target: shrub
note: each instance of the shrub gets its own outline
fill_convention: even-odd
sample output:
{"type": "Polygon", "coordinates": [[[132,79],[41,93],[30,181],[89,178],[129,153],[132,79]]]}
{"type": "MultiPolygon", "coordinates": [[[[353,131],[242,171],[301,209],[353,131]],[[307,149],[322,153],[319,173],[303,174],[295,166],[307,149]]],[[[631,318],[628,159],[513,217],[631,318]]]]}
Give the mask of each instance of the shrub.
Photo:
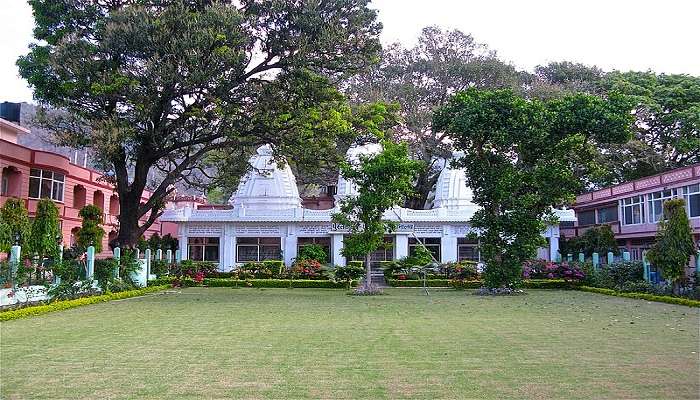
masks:
{"type": "Polygon", "coordinates": [[[295,261],[301,261],[314,260],[320,262],[324,262],[328,259],[328,255],[325,250],[323,246],[316,244],[308,244],[300,247],[298,254],[295,261]]]}
{"type": "Polygon", "coordinates": [[[165,260],[153,260],[151,263],[151,268],[150,270],[151,274],[156,274],[154,275],[159,276],[167,274],[170,270],[171,269],[169,263],[165,260]]]}
{"type": "Polygon", "coordinates": [[[351,288],[352,281],[356,280],[364,276],[365,272],[364,268],[356,266],[349,265],[344,267],[336,267],[330,270],[334,281],[339,282],[345,282],[347,290],[351,288]]]}
{"type": "Polygon", "coordinates": [[[582,281],[585,277],[584,268],[587,268],[581,263],[564,261],[559,263],[549,261],[536,259],[538,260],[527,260],[523,265],[523,279],[563,279],[571,281],[582,281]]]}
{"type": "Polygon", "coordinates": [[[614,289],[620,288],[625,285],[634,282],[643,282],[644,267],[642,261],[623,261],[606,265],[602,265],[594,275],[593,284],[598,287],[614,289]]]}
{"type": "Polygon", "coordinates": [[[305,260],[297,260],[292,267],[291,273],[294,278],[309,279],[318,279],[323,278],[323,265],[319,261],[311,259],[305,260]]]}
{"type": "Polygon", "coordinates": [[[82,219],[82,224],[76,235],[76,241],[78,246],[84,251],[88,246],[93,245],[96,253],[100,253],[102,250],[102,242],[105,232],[101,227],[103,220],[103,213],[101,209],[94,205],[86,205],[79,211],[79,215],[82,219]]]}
{"type": "MultiPolygon", "coordinates": [[[[277,276],[281,276],[284,272],[284,265],[282,261],[276,260],[266,260],[262,262],[248,262],[237,268],[234,272],[235,276],[244,279],[256,278],[261,279],[269,279],[277,276]]],[[[209,277],[214,277],[219,273],[211,273],[206,275],[209,277]]]]}
{"type": "Polygon", "coordinates": [[[116,293],[107,294],[98,296],[86,297],[72,300],[58,301],[45,305],[41,305],[0,312],[0,321],[7,321],[30,316],[39,315],[51,312],[63,310],[96,303],[139,296],[163,290],[168,288],[168,286],[155,286],[146,288],[116,293]]]}
{"type": "Polygon", "coordinates": [[[345,282],[335,282],[327,280],[293,280],[293,281],[281,279],[261,279],[243,280],[229,279],[205,278],[203,284],[212,287],[243,287],[266,288],[318,288],[341,289],[346,287],[345,282]]]}

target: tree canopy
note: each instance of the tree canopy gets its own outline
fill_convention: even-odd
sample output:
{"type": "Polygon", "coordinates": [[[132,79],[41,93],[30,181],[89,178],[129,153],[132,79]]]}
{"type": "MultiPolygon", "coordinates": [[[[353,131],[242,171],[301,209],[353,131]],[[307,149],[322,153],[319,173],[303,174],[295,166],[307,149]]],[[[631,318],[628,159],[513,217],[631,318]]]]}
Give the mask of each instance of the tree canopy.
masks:
{"type": "Polygon", "coordinates": [[[444,133],[434,132],[430,126],[434,109],[446,103],[454,92],[472,87],[483,88],[511,88],[519,91],[524,75],[512,66],[499,60],[494,52],[485,45],[476,41],[473,37],[458,30],[443,30],[434,26],[423,28],[416,45],[410,49],[396,43],[383,50],[381,62],[366,73],[353,77],[345,86],[345,92],[356,102],[388,101],[400,104],[400,124],[388,132],[396,139],[408,142],[411,156],[427,165],[416,180],[416,195],[407,199],[406,207],[420,209],[430,202],[429,196],[443,167],[442,159],[452,157],[452,148],[444,133]]]}
{"type": "Polygon", "coordinates": [[[607,99],[585,94],[576,94],[549,100],[528,100],[508,90],[485,90],[469,89],[457,94],[436,113],[433,124],[435,130],[447,134],[457,149],[464,151],[464,156],[454,163],[465,168],[467,183],[474,191],[473,201],[481,207],[472,218],[471,224],[480,231],[482,256],[486,263],[485,282],[488,287],[504,287],[516,285],[521,279],[523,261],[534,256],[538,247],[544,244],[542,234],[547,224],[556,222],[551,209],[572,200],[582,185],[577,172],[594,168],[590,161],[580,155],[588,152],[593,143],[624,142],[629,139],[632,119],[630,112],[631,104],[626,98],[612,94],[607,99]]]}
{"type": "MultiPolygon", "coordinates": [[[[0,209],[0,251],[9,253],[11,247],[17,242],[21,247],[28,243],[31,227],[31,223],[29,219],[28,212],[23,201],[16,198],[9,198],[0,209]]],[[[26,247],[25,252],[30,251],[26,247]]]]}
{"type": "Polygon", "coordinates": [[[31,225],[31,229],[28,242],[29,247],[39,258],[39,262],[42,263],[44,258],[56,259],[59,254],[59,244],[62,239],[58,211],[58,209],[52,200],[47,198],[43,198],[37,202],[37,207],[34,219],[31,225]]]}
{"type": "Polygon", "coordinates": [[[351,134],[350,112],[339,93],[332,88],[332,81],[364,69],[378,58],[380,25],[376,20],[376,12],[367,7],[369,0],[322,2],[293,2],[278,0],[204,1],[186,0],[123,0],[103,2],[84,0],[31,0],[36,22],[34,35],[38,42],[31,44],[29,53],[17,60],[21,75],[28,81],[40,103],[67,111],[58,118],[38,118],[42,124],[52,130],[57,144],[90,148],[116,188],[120,201],[119,242],[126,246],[134,245],[145,230],[155,221],[175,182],[201,175],[233,173],[238,177],[247,167],[247,157],[258,145],[271,144],[279,156],[300,161],[333,152],[336,141],[351,134]],[[153,193],[144,204],[140,204],[145,189],[153,193]]]}

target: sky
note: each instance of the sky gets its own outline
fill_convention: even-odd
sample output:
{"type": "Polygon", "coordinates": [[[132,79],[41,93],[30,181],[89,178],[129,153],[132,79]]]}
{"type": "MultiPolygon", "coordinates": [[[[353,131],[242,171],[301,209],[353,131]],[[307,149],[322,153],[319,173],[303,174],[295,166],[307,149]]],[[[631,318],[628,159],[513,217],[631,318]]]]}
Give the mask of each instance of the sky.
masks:
{"type": "MultiPolygon", "coordinates": [[[[552,61],[572,61],[597,66],[605,70],[652,70],[658,73],[683,73],[700,77],[700,1],[695,0],[438,0],[372,0],[372,7],[378,10],[380,20],[384,25],[382,41],[386,44],[398,41],[410,46],[414,44],[422,28],[431,24],[472,34],[477,41],[486,44],[498,53],[499,57],[520,69],[529,70],[552,61]]],[[[15,63],[17,57],[28,52],[28,45],[32,40],[33,16],[26,0],[0,0],[0,101],[32,101],[32,92],[18,75],[15,63]]]]}

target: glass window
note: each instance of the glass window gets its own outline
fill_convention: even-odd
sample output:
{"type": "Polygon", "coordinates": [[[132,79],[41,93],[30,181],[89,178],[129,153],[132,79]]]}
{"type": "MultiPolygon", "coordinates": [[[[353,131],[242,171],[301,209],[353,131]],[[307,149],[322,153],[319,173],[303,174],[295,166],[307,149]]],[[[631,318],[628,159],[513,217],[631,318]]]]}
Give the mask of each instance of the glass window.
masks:
{"type": "Polygon", "coordinates": [[[277,237],[260,238],[240,237],[237,240],[237,249],[236,253],[237,261],[242,263],[247,262],[254,262],[268,260],[281,260],[282,253],[281,246],[281,238],[277,237]]]}
{"type": "Polygon", "coordinates": [[[478,242],[474,240],[470,240],[466,238],[458,238],[458,261],[472,261],[479,262],[479,253],[478,242]]]}
{"type": "Polygon", "coordinates": [[[688,216],[692,218],[695,217],[700,217],[700,184],[695,184],[683,188],[683,194],[687,207],[688,216]]]}
{"type": "Polygon", "coordinates": [[[64,189],[65,177],[63,174],[45,170],[35,169],[30,169],[29,188],[29,197],[34,199],[45,198],[49,198],[56,201],[62,202],[64,189]]]}
{"type": "Polygon", "coordinates": [[[613,222],[618,220],[618,209],[616,205],[612,206],[604,207],[597,210],[598,223],[604,223],[613,222]]]}
{"type": "Polygon", "coordinates": [[[644,222],[644,196],[641,195],[628,198],[622,200],[623,212],[623,224],[628,225],[640,224],[644,222]]]}
{"type": "Polygon", "coordinates": [[[649,194],[648,197],[649,211],[648,209],[649,217],[649,222],[657,222],[663,219],[663,203],[668,200],[671,199],[677,195],[677,191],[675,189],[671,190],[666,190],[653,193],[649,194]]]}
{"type": "Polygon", "coordinates": [[[577,215],[578,223],[579,226],[590,225],[594,225],[595,223],[595,210],[586,210],[588,211],[583,211],[578,213],[577,215]]]}
{"type": "Polygon", "coordinates": [[[219,247],[220,241],[218,237],[188,237],[188,259],[195,261],[202,261],[219,262],[219,247]]]}
{"type": "MultiPolygon", "coordinates": [[[[433,257],[439,262],[441,258],[440,254],[441,240],[440,238],[420,238],[420,239],[428,250],[432,253],[433,257]]],[[[421,246],[416,238],[409,238],[409,255],[412,256],[415,254],[417,247],[421,246]]]]}

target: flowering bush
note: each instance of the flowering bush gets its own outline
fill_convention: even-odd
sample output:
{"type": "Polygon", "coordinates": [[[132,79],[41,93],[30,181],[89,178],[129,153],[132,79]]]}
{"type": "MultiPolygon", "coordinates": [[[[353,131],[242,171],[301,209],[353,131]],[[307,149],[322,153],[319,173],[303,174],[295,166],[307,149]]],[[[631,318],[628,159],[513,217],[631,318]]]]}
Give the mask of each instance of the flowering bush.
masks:
{"type": "Polygon", "coordinates": [[[317,279],[322,278],[323,266],[319,261],[306,259],[308,260],[297,260],[293,266],[291,271],[293,276],[298,278],[307,279],[317,279]]]}
{"type": "Polygon", "coordinates": [[[524,263],[523,268],[523,279],[563,279],[569,281],[578,281],[583,280],[586,276],[580,263],[570,262],[565,261],[560,263],[543,260],[529,260],[524,263]]]}

